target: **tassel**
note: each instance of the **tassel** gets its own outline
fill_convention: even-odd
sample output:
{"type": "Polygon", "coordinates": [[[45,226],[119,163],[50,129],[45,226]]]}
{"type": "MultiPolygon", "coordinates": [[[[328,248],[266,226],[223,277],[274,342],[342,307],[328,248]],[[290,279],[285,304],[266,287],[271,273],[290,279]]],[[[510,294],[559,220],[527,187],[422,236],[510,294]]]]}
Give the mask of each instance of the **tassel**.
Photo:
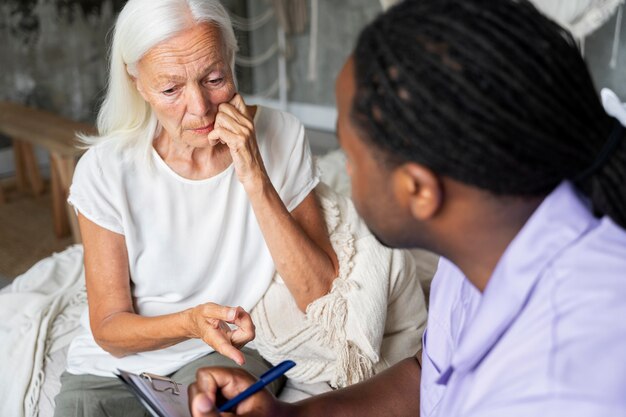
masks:
{"type": "Polygon", "coordinates": [[[623,14],[623,4],[619,6],[619,7],[616,19],[616,25],[613,44],[610,66],[611,69],[616,69],[617,65],[619,50],[620,39],[622,18],[623,14]]]}
{"type": "Polygon", "coordinates": [[[583,57],[585,57],[585,37],[581,37],[579,41],[579,46],[580,52],[583,57]]]}
{"type": "Polygon", "coordinates": [[[317,70],[317,54],[318,48],[317,44],[318,32],[319,8],[318,0],[311,0],[311,14],[309,47],[308,66],[308,81],[317,81],[318,77],[317,70]]]}

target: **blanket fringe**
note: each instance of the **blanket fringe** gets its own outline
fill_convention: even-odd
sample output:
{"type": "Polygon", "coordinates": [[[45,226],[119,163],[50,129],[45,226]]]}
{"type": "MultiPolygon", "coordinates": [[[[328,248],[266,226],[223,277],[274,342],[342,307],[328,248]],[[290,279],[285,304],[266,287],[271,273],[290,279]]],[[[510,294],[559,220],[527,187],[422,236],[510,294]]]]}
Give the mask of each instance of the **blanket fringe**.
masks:
{"type": "MultiPolygon", "coordinates": [[[[280,360],[281,356],[312,340],[334,352],[333,379],[327,382],[334,388],[343,387],[363,380],[374,374],[374,363],[361,351],[357,345],[347,340],[346,328],[348,312],[348,294],[361,287],[358,283],[348,278],[354,266],[353,259],[355,252],[355,240],[348,225],[342,217],[342,209],[332,197],[334,192],[321,183],[316,190],[323,211],[331,242],[338,258],[339,268],[338,277],[334,280],[330,291],[327,295],[316,300],[307,307],[302,328],[285,340],[277,341],[271,329],[271,321],[263,307],[254,312],[255,320],[260,319],[257,328],[257,347],[263,350],[263,355],[280,360]],[[269,340],[262,340],[264,335],[269,340]]],[[[306,364],[309,368],[299,370],[299,378],[316,377],[322,373],[326,365],[322,362],[306,364]]]]}

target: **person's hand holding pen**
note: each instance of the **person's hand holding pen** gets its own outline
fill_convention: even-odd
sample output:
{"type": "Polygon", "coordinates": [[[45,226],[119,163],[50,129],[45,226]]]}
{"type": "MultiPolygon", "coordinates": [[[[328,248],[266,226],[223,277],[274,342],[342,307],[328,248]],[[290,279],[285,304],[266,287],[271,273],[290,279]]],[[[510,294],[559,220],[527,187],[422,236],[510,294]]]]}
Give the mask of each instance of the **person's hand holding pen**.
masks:
{"type": "Polygon", "coordinates": [[[214,367],[198,369],[196,376],[196,382],[189,386],[189,397],[190,407],[193,417],[217,417],[221,415],[233,413],[238,416],[288,416],[289,405],[279,401],[268,391],[264,387],[282,375],[296,363],[290,361],[284,361],[264,374],[257,380],[243,369],[214,367]],[[218,395],[228,400],[218,408],[217,404],[218,395]]]}

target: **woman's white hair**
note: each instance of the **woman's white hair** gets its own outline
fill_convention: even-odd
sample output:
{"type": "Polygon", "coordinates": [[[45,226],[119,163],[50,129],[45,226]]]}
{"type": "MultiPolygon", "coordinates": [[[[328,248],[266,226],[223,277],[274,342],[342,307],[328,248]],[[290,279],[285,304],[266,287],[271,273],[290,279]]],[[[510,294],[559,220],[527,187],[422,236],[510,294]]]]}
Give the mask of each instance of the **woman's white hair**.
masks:
{"type": "Polygon", "coordinates": [[[129,0],[120,13],[115,24],[109,59],[109,76],[106,95],[99,111],[97,122],[99,136],[78,136],[88,147],[107,140],[115,140],[122,149],[138,151],[134,155],[149,158],[153,141],[160,128],[156,117],[148,103],[144,100],[135,87],[132,76],[136,76],[136,64],[149,50],[158,44],[199,23],[211,23],[217,26],[220,30],[226,60],[229,64],[234,78],[235,58],[238,47],[231,21],[227,12],[218,0],[129,0]]]}

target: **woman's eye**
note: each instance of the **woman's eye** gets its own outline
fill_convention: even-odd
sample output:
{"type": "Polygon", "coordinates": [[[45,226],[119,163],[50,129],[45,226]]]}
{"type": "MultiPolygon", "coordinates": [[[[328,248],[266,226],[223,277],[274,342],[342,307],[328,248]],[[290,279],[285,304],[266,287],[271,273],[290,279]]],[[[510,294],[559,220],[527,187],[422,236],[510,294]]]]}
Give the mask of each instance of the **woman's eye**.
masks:
{"type": "Polygon", "coordinates": [[[173,87],[162,91],[162,94],[167,95],[172,95],[176,92],[176,88],[173,87]]]}
{"type": "Polygon", "coordinates": [[[209,79],[207,82],[211,85],[217,85],[221,84],[224,79],[225,78],[221,77],[219,78],[209,79]]]}

